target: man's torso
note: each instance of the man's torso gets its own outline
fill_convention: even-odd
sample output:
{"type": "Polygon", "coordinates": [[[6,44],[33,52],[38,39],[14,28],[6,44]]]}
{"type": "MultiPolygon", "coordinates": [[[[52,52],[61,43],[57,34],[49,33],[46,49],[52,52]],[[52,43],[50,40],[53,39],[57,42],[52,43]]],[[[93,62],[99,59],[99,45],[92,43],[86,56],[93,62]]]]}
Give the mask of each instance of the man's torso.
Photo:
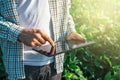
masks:
{"type": "MultiPolygon", "coordinates": [[[[18,14],[19,18],[20,26],[27,28],[36,29],[40,29],[46,33],[49,37],[53,38],[53,33],[52,28],[53,28],[50,15],[49,5],[49,1],[47,0],[19,0],[19,4],[18,2],[19,5],[17,9],[18,14]]],[[[46,65],[52,63],[53,61],[53,57],[48,57],[37,52],[31,49],[33,48],[25,45],[24,46],[24,65],[40,66],[46,65]]],[[[41,47],[47,45],[51,45],[48,42],[47,43],[41,46],[41,47]]]]}
{"type": "MultiPolygon", "coordinates": [[[[6,71],[9,72],[7,73],[12,75],[8,77],[12,78],[15,77],[19,79],[22,78],[24,78],[25,74],[24,76],[24,70],[23,59],[22,61],[23,57],[23,45],[21,43],[17,42],[14,42],[13,44],[12,40],[15,41],[17,40],[17,37],[15,37],[15,40],[11,38],[14,36],[10,36],[10,39],[6,41],[7,40],[1,39],[0,39],[2,43],[0,43],[0,44],[2,48],[3,53],[4,53],[3,57],[5,66],[6,67],[6,71]],[[12,41],[9,41],[10,40],[12,41]]],[[[50,12],[52,19],[53,26],[53,30],[55,37],[54,35],[54,39],[57,43],[56,42],[57,47],[56,51],[58,52],[63,49],[65,49],[64,40],[63,40],[64,38],[63,39],[61,38],[66,36],[63,35],[66,35],[66,27],[64,26],[68,25],[66,23],[67,11],[66,9],[67,5],[67,0],[49,0],[50,12]]],[[[9,32],[12,32],[13,29],[14,31],[18,29],[20,25],[19,24],[18,14],[16,9],[18,6],[18,1],[16,0],[0,0],[0,8],[1,6],[0,13],[0,19],[1,19],[3,20],[0,20],[4,22],[0,22],[1,26],[2,26],[6,29],[3,30],[9,29],[8,35],[8,36],[12,34],[10,33],[9,32]],[[2,25],[7,25],[5,26],[2,25]]],[[[6,31],[5,35],[7,33],[6,31]]],[[[14,80],[13,78],[12,80],[14,80]]]]}

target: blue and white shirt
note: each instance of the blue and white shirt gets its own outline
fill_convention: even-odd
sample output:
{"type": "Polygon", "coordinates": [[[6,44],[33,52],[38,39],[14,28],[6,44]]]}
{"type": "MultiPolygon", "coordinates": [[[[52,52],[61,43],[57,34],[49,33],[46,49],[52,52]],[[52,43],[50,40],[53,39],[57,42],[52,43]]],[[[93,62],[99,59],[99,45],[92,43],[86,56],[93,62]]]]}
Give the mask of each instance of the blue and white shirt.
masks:
{"type": "MultiPolygon", "coordinates": [[[[24,56],[24,52],[23,47],[24,49],[23,43],[18,42],[17,39],[19,34],[21,30],[25,28],[26,27],[20,26],[20,25],[18,13],[17,11],[18,7],[18,0],[0,0],[0,46],[2,50],[3,56],[3,60],[5,67],[5,69],[8,74],[8,80],[16,80],[23,79],[25,78],[24,65],[23,60],[24,56]]],[[[56,52],[59,52],[66,49],[66,47],[67,43],[65,42],[66,38],[71,32],[75,31],[74,24],[73,20],[69,13],[69,7],[70,5],[68,4],[69,0],[49,0],[49,5],[51,18],[52,20],[53,28],[54,40],[56,43],[56,52]]],[[[61,64],[63,65],[63,60],[62,62],[63,55],[58,55],[53,59],[55,59],[55,63],[56,69],[59,74],[63,70],[61,64]]]]}

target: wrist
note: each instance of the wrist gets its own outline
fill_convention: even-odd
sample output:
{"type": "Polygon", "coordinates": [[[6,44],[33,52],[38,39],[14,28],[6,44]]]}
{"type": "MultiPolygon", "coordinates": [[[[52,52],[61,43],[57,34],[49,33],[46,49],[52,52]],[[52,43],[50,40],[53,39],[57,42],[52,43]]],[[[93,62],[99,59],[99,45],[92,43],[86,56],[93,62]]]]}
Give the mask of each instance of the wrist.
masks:
{"type": "Polygon", "coordinates": [[[19,33],[17,40],[19,42],[21,42],[20,35],[19,33]]]}
{"type": "Polygon", "coordinates": [[[23,31],[22,29],[18,35],[17,40],[17,41],[22,42],[21,40],[21,36],[23,31]]]}

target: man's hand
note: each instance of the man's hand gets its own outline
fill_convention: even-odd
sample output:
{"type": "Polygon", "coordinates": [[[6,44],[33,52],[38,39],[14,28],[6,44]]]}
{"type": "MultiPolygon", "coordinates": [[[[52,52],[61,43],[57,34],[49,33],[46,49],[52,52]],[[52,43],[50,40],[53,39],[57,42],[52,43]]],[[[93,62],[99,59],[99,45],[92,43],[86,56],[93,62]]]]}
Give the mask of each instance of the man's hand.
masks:
{"type": "Polygon", "coordinates": [[[45,44],[47,40],[51,45],[52,46],[54,46],[55,45],[53,41],[46,33],[39,29],[23,29],[19,35],[18,37],[19,41],[20,41],[26,45],[29,46],[33,47],[40,46],[43,44],[45,44]]]}
{"type": "Polygon", "coordinates": [[[19,35],[18,38],[18,40],[28,46],[34,47],[38,46],[42,46],[41,45],[46,43],[46,41],[48,41],[52,47],[51,52],[52,53],[48,53],[53,55],[55,51],[55,44],[51,38],[43,31],[39,29],[23,29],[19,35]]]}
{"type": "Polygon", "coordinates": [[[75,32],[72,32],[67,38],[67,40],[73,44],[77,44],[84,43],[86,42],[86,38],[85,38],[79,34],[75,32]]]}

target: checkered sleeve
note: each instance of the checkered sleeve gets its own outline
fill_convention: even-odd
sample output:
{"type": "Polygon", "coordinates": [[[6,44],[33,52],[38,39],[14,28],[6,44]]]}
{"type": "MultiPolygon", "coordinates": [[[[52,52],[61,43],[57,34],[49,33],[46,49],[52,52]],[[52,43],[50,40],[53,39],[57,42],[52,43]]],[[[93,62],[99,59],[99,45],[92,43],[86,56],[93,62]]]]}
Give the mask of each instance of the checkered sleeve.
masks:
{"type": "Polygon", "coordinates": [[[67,35],[68,35],[72,32],[76,32],[75,28],[75,24],[74,23],[73,18],[70,13],[71,3],[71,1],[69,0],[68,1],[67,6],[68,4],[67,10],[67,14],[68,24],[67,28],[68,26],[68,31],[67,35]]]}
{"type": "Polygon", "coordinates": [[[20,32],[23,28],[24,27],[20,27],[14,23],[8,21],[1,16],[0,17],[0,38],[6,40],[8,40],[14,43],[15,42],[17,41],[17,38],[20,32]]]}

